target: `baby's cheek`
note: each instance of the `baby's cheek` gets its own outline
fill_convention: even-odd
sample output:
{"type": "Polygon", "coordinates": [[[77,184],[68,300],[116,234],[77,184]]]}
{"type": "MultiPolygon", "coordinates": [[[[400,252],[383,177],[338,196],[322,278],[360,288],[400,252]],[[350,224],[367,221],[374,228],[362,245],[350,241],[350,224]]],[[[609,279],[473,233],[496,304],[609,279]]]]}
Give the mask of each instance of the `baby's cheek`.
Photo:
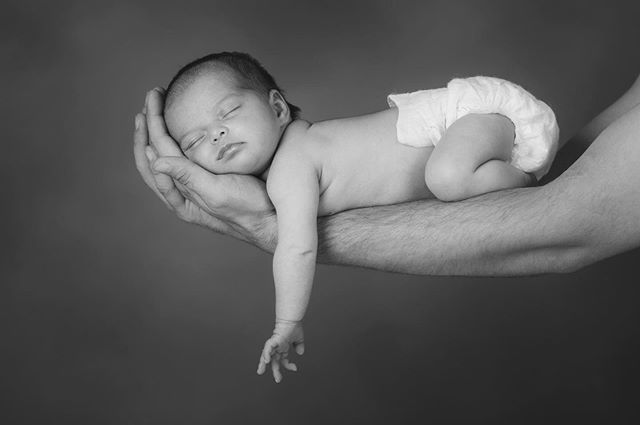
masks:
{"type": "Polygon", "coordinates": [[[198,157],[197,153],[195,153],[193,149],[192,149],[185,152],[184,153],[185,156],[191,161],[195,163],[198,163],[198,157]]]}
{"type": "Polygon", "coordinates": [[[186,157],[206,170],[213,172],[216,172],[216,152],[208,146],[201,146],[187,153],[186,157]]]}

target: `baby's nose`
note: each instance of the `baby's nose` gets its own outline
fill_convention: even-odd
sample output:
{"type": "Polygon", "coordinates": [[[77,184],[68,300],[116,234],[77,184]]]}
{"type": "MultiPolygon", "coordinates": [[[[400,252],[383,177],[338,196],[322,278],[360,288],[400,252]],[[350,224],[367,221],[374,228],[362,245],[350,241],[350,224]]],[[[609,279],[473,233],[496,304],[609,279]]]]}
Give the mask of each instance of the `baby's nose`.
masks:
{"type": "Polygon", "coordinates": [[[222,138],[226,135],[226,131],[225,130],[221,130],[214,136],[213,140],[215,144],[216,143],[222,140],[222,138]]]}

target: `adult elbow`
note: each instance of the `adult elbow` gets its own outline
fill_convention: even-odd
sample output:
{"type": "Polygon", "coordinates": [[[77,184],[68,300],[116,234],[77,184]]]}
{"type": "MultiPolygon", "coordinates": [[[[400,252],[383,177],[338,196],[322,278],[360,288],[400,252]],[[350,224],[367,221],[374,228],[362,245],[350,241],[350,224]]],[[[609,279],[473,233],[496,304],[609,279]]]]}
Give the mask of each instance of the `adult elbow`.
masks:
{"type": "Polygon", "coordinates": [[[593,245],[592,245],[585,241],[568,247],[564,247],[554,252],[551,254],[554,259],[551,263],[553,269],[549,272],[561,274],[568,274],[576,272],[596,262],[600,257],[594,253],[593,245]]]}
{"type": "Polygon", "coordinates": [[[606,245],[603,241],[603,214],[593,204],[594,199],[584,196],[584,191],[575,188],[580,186],[580,182],[577,177],[572,179],[566,177],[550,183],[542,188],[541,194],[549,207],[541,227],[541,232],[545,256],[550,266],[548,272],[566,274],[578,271],[596,262],[605,256],[606,245]]]}
{"type": "Polygon", "coordinates": [[[587,266],[589,263],[579,258],[570,258],[569,260],[565,260],[555,265],[557,266],[552,270],[553,273],[560,274],[570,274],[578,271],[587,266]]]}

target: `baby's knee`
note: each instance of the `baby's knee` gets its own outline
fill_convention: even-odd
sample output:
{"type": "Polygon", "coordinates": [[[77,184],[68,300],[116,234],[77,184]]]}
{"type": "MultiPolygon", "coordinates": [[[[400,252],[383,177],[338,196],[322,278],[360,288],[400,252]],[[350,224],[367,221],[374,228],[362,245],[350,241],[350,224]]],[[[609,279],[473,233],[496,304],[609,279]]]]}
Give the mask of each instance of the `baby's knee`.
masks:
{"type": "Polygon", "coordinates": [[[429,162],[425,170],[425,183],[434,196],[443,201],[457,201],[468,197],[468,186],[471,179],[470,173],[459,167],[452,161],[442,160],[435,162],[429,162]]]}

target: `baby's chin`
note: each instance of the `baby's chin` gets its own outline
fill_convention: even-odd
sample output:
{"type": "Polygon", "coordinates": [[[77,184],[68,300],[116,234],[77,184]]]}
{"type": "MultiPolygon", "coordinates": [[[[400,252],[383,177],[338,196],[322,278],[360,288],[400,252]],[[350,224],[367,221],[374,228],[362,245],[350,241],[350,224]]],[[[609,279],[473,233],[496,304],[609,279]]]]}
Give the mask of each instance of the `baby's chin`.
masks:
{"type": "Polygon", "coordinates": [[[219,174],[261,175],[269,164],[254,161],[252,156],[246,151],[242,149],[235,153],[232,157],[220,160],[214,155],[206,157],[199,156],[198,158],[187,155],[189,159],[204,169],[212,173],[219,174]]]}
{"type": "Polygon", "coordinates": [[[220,165],[222,164],[214,158],[208,158],[204,160],[196,160],[190,158],[191,160],[204,169],[214,174],[222,175],[223,174],[252,174],[252,173],[237,169],[229,164],[220,165]]]}
{"type": "Polygon", "coordinates": [[[217,174],[223,174],[225,173],[221,168],[216,162],[215,158],[207,158],[203,160],[202,159],[198,160],[194,158],[188,158],[204,169],[212,173],[217,174]]]}

